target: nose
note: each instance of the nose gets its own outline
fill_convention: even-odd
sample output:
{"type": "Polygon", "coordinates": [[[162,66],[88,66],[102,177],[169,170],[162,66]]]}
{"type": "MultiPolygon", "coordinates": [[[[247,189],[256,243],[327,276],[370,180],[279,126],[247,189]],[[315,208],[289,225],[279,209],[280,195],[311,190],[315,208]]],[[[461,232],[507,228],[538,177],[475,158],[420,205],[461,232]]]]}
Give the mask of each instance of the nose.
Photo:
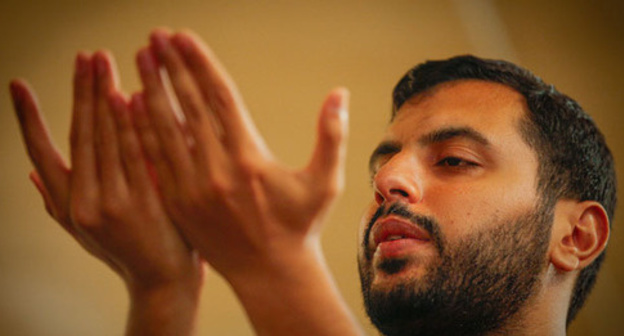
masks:
{"type": "Polygon", "coordinates": [[[378,170],[373,179],[373,183],[375,191],[375,200],[378,205],[385,203],[392,203],[398,201],[411,204],[420,202],[422,198],[421,181],[418,176],[419,172],[418,163],[416,159],[406,153],[398,153],[382,166],[378,170]]]}

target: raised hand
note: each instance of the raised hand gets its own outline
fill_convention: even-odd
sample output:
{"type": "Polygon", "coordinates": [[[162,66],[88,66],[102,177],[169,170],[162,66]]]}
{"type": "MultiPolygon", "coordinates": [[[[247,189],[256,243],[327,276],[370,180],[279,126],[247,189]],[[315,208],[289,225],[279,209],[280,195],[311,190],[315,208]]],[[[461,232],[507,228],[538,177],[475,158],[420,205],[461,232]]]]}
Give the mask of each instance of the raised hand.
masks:
{"type": "Polygon", "coordinates": [[[345,144],[347,133],[347,91],[343,89],[332,90],[324,103],[319,117],[317,145],[309,164],[301,170],[289,169],[273,158],[256,129],[232,81],[209,49],[190,33],[170,34],[163,30],[156,30],[151,37],[151,46],[138,52],[137,61],[144,88],[142,103],[133,105],[137,128],[147,155],[155,168],[167,212],[189,241],[213,267],[228,280],[241,300],[259,334],[315,335],[330,334],[345,335],[357,332],[357,328],[334,286],[321,254],[319,244],[319,232],[328,208],[342,187],[345,144]],[[159,70],[160,65],[166,68],[174,93],[169,95],[159,70]]]}
{"type": "Polygon", "coordinates": [[[134,130],[129,107],[117,88],[115,71],[111,56],[104,52],[98,52],[91,56],[81,52],[77,57],[74,79],[74,101],[71,131],[71,169],[64,161],[52,142],[36,102],[34,94],[23,81],[18,80],[11,82],[11,91],[26,147],[36,170],[30,176],[42,195],[47,209],[51,216],[89,252],[106,263],[123,278],[131,297],[131,307],[127,330],[128,334],[171,334],[182,335],[192,333],[202,278],[202,265],[196,252],[187,246],[167,216],[148,172],[139,140],[134,130]]]}

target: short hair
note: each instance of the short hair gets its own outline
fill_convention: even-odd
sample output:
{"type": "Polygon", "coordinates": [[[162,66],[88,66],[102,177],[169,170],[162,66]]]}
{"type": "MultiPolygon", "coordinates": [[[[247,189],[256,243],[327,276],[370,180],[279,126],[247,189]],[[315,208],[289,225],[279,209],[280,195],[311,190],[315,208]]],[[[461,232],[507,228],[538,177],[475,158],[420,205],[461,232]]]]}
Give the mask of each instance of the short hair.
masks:
{"type": "MultiPolygon", "coordinates": [[[[484,59],[469,55],[465,55],[439,61],[428,61],[412,68],[396,85],[393,92],[393,103],[392,120],[404,103],[413,96],[425,92],[439,84],[453,81],[474,79],[502,84],[517,91],[525,98],[529,111],[527,118],[521,121],[520,130],[523,137],[530,147],[534,149],[539,159],[538,178],[538,189],[545,202],[549,202],[553,205],[558,199],[593,200],[599,202],[606,211],[611,224],[617,200],[616,191],[616,179],[612,154],[606,144],[604,137],[591,118],[576,101],[555,89],[553,85],[547,84],[528,70],[507,61],[484,59]]],[[[604,251],[594,262],[581,271],[576,281],[566,320],[567,326],[572,321],[583,304],[595,283],[597,274],[605,255],[604,251]]]]}

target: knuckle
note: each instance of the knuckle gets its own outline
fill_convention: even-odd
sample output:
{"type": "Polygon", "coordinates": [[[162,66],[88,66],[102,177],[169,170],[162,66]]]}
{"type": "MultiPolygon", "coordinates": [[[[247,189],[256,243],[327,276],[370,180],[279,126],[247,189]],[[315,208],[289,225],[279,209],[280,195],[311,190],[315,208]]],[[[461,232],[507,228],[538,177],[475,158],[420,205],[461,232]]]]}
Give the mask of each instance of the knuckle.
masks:
{"type": "Polygon", "coordinates": [[[260,164],[259,165],[260,160],[255,159],[252,155],[237,155],[234,159],[236,163],[237,172],[242,180],[248,182],[260,179],[262,178],[262,168],[260,164]]]}
{"type": "Polygon", "coordinates": [[[254,163],[244,159],[239,161],[238,166],[238,170],[241,175],[242,178],[246,181],[254,180],[255,178],[259,176],[259,170],[255,165],[254,163]]]}
{"type": "Polygon", "coordinates": [[[329,199],[331,199],[335,198],[341,194],[344,188],[344,183],[340,182],[335,182],[329,184],[329,185],[324,188],[321,192],[322,197],[329,199]]]}
{"type": "Polygon", "coordinates": [[[322,195],[323,198],[332,199],[336,197],[339,193],[339,191],[334,187],[328,187],[323,190],[322,195]]]}
{"type": "Polygon", "coordinates": [[[339,144],[343,141],[346,136],[345,135],[340,129],[336,129],[336,127],[334,127],[327,130],[326,130],[325,134],[326,140],[330,145],[335,145],[339,144]]]}
{"type": "Polygon", "coordinates": [[[217,110],[228,110],[233,109],[235,105],[234,99],[228,87],[220,86],[216,88],[215,87],[212,97],[213,104],[217,110]]]}
{"type": "Polygon", "coordinates": [[[70,213],[71,222],[75,225],[82,228],[93,228],[98,227],[100,223],[95,213],[86,207],[82,207],[78,206],[79,207],[73,207],[70,213]]]}
{"type": "Polygon", "coordinates": [[[125,202],[118,198],[109,198],[104,200],[101,206],[100,212],[103,218],[107,221],[117,221],[122,218],[125,212],[125,202]]]}
{"type": "Polygon", "coordinates": [[[205,180],[203,186],[202,191],[197,196],[201,198],[207,198],[211,200],[211,201],[221,197],[226,197],[232,194],[233,188],[231,184],[224,178],[216,176],[212,176],[205,180]]]}

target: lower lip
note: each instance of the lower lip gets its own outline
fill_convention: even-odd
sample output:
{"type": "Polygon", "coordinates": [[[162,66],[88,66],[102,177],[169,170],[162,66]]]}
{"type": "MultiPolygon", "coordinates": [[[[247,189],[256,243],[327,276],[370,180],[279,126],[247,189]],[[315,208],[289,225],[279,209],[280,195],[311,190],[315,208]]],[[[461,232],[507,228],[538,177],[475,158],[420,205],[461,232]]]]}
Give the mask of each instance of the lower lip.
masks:
{"type": "Polygon", "coordinates": [[[423,246],[428,244],[428,240],[410,239],[396,239],[398,240],[386,241],[378,244],[375,252],[375,257],[382,258],[394,258],[403,257],[408,254],[415,252],[423,248],[423,246]]]}

